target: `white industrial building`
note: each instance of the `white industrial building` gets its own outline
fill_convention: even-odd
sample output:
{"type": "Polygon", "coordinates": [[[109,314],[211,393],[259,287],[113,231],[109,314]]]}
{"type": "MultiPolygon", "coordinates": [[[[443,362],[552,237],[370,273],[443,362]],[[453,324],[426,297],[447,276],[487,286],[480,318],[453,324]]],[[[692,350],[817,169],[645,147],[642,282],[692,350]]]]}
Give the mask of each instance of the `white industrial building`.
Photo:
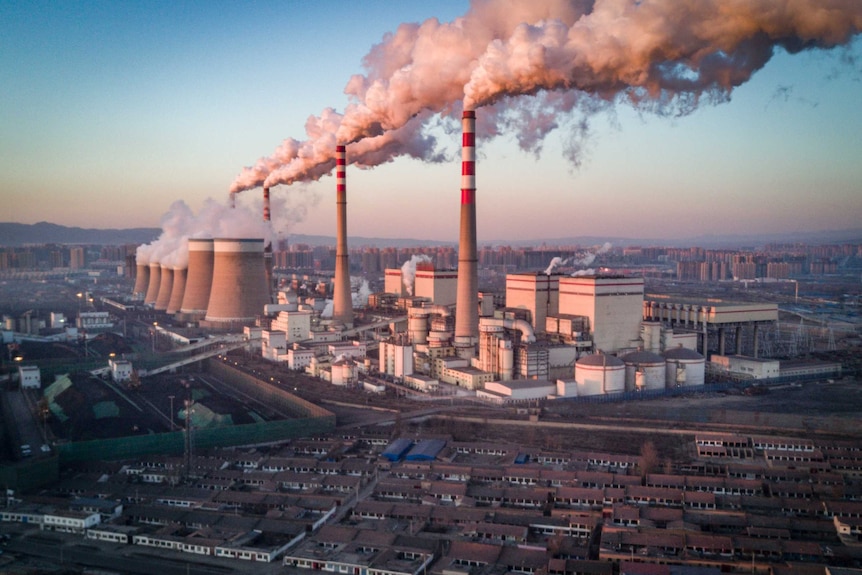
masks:
{"type": "Polygon", "coordinates": [[[539,272],[507,274],[506,279],[506,307],[529,310],[529,320],[536,333],[544,333],[546,328],[546,317],[555,316],[559,313],[560,278],[562,274],[547,274],[539,272]]]}
{"type": "Polygon", "coordinates": [[[119,359],[111,358],[108,363],[112,380],[116,382],[123,382],[131,380],[133,372],[133,367],[130,361],[123,359],[119,359]]]}
{"type": "Polygon", "coordinates": [[[379,349],[379,368],[380,372],[398,378],[402,378],[413,373],[414,369],[413,360],[413,345],[407,342],[405,338],[395,338],[390,340],[380,342],[379,349]]]}
{"type": "Polygon", "coordinates": [[[616,276],[578,276],[559,278],[559,314],[588,317],[594,349],[609,353],[623,352],[637,349],[640,345],[641,324],[643,308],[644,284],[643,278],[616,276]]]}
{"type": "Polygon", "coordinates": [[[720,372],[746,379],[760,379],[775,378],[780,376],[780,364],[779,360],[757,358],[738,355],[719,355],[713,354],[710,358],[712,368],[720,372]]]}
{"type": "Polygon", "coordinates": [[[19,365],[18,370],[19,384],[22,389],[41,389],[41,379],[40,370],[37,366],[23,365],[19,365]]]}

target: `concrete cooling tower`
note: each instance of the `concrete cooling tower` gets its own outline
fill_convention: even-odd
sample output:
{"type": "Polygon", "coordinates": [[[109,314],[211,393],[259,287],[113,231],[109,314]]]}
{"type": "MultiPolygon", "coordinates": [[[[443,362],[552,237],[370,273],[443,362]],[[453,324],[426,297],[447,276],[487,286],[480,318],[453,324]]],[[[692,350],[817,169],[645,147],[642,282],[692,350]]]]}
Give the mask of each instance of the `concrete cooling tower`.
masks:
{"type": "Polygon", "coordinates": [[[157,297],[155,302],[154,309],[159,311],[163,311],[167,310],[170,301],[173,284],[173,268],[165,265],[161,265],[160,278],[160,283],[157,297]]]}
{"type": "Polygon", "coordinates": [[[200,319],[205,317],[210,296],[213,276],[214,243],[213,239],[188,239],[189,259],[186,278],[186,284],[179,312],[190,319],[200,319]]]}
{"type": "Polygon", "coordinates": [[[145,304],[155,304],[159,290],[161,278],[161,267],[159,263],[150,262],[149,267],[149,278],[148,285],[144,301],[145,304]]]}
{"type": "Polygon", "coordinates": [[[184,295],[185,287],[187,280],[187,268],[173,268],[173,282],[170,299],[166,311],[169,314],[176,314],[180,309],[184,295]]]}
{"type": "Polygon", "coordinates": [[[136,265],[136,281],[133,290],[132,298],[135,300],[144,300],[147,291],[149,279],[149,268],[148,264],[138,263],[136,265]]]}
{"type": "Polygon", "coordinates": [[[251,323],[264,312],[264,307],[269,301],[264,260],[264,241],[261,237],[253,239],[215,239],[213,245],[213,281],[205,318],[205,322],[226,327],[251,323]]]}

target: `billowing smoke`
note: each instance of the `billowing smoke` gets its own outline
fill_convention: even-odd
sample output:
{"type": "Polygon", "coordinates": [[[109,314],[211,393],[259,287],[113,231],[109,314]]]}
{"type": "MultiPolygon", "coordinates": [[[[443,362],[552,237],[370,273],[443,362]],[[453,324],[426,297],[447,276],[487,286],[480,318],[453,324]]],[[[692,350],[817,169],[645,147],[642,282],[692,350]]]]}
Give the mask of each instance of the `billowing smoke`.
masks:
{"type": "Polygon", "coordinates": [[[573,273],[571,276],[572,277],[591,276],[596,275],[596,270],[592,268],[588,268],[590,269],[579,270],[573,273]]]}
{"type": "Polygon", "coordinates": [[[432,261],[429,256],[422,254],[414,254],[411,259],[405,262],[401,267],[402,275],[402,281],[409,296],[414,295],[414,283],[417,266],[417,264],[430,262],[432,261]]]}
{"type": "Polygon", "coordinates": [[[551,275],[555,269],[566,264],[567,260],[565,260],[559,257],[554,257],[551,261],[548,266],[543,273],[546,275],[551,275]]]}
{"type": "Polygon", "coordinates": [[[306,121],[306,140],[286,139],[270,156],[243,170],[230,187],[233,193],[255,187],[316,180],[334,168],[335,142],[347,144],[348,162],[371,167],[405,154],[432,162],[444,158],[438,143],[426,128],[441,115],[456,117],[462,105],[470,109],[482,107],[480,131],[491,136],[513,131],[522,149],[540,154],[542,141],[552,129],[568,129],[565,152],[573,165],[579,165],[584,137],[588,137],[590,117],[599,110],[625,101],[639,110],[665,115],[691,114],[703,102],[715,103],[729,100],[733,89],[749,80],[779,49],[790,53],[847,45],[862,28],[862,3],[857,0],[550,0],[539,2],[474,0],[466,15],[446,24],[432,18],[420,24],[402,24],[364,56],[365,75],[354,75],[344,88],[351,101],[342,115],[329,108],[306,121]]]}
{"type": "Polygon", "coordinates": [[[351,282],[352,286],[351,290],[352,304],[355,307],[363,307],[367,305],[371,290],[368,280],[364,278],[351,277],[351,282]]]}
{"type": "Polygon", "coordinates": [[[595,260],[597,256],[606,253],[612,248],[612,243],[606,242],[601,246],[599,246],[585,252],[583,256],[573,258],[571,263],[572,267],[579,267],[584,268],[591,265],[595,260]]]}
{"type": "Polygon", "coordinates": [[[181,200],[174,202],[161,219],[162,233],[155,241],[138,247],[136,253],[137,263],[159,263],[168,267],[183,268],[188,267],[188,238],[263,238],[265,243],[274,241],[276,237],[270,222],[263,222],[260,210],[254,211],[248,207],[238,206],[232,209],[228,205],[220,204],[208,198],[197,215],[181,200]]]}

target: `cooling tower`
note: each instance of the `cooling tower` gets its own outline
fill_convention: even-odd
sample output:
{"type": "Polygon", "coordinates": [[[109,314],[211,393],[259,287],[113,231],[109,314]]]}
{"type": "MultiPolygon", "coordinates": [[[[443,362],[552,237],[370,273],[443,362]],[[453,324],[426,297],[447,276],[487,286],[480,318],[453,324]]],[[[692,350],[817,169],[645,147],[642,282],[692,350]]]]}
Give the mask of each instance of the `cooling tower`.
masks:
{"type": "Polygon", "coordinates": [[[161,267],[159,263],[149,262],[149,278],[148,285],[144,302],[146,304],[155,304],[159,291],[161,276],[161,267]]]}
{"type": "Polygon", "coordinates": [[[155,302],[154,309],[158,311],[166,311],[170,301],[173,284],[173,268],[162,264],[160,274],[160,283],[157,297],[155,302]]]}
{"type": "Polygon", "coordinates": [[[459,250],[456,311],[454,341],[459,357],[474,357],[478,335],[478,284],[477,253],[475,163],[475,111],[464,110],[462,120],[462,172],[459,250]]]}
{"type": "Polygon", "coordinates": [[[210,239],[188,239],[189,258],[185,288],[180,309],[181,314],[199,318],[204,317],[206,313],[211,291],[213,277],[214,241],[210,239]]]}
{"type": "Polygon", "coordinates": [[[185,288],[187,281],[187,268],[173,268],[173,281],[170,299],[166,311],[169,314],[175,314],[179,312],[181,307],[184,296],[185,288]]]}
{"type": "Polygon", "coordinates": [[[340,144],[336,149],[337,206],[337,238],[333,301],[333,320],[348,327],[352,326],[353,320],[352,297],[351,299],[347,241],[346,188],[346,147],[340,144]]]}
{"type": "Polygon", "coordinates": [[[135,300],[143,300],[146,294],[149,280],[149,268],[148,264],[140,263],[136,263],[136,281],[133,290],[132,298],[135,300]]]}
{"type": "Polygon", "coordinates": [[[260,238],[253,239],[213,239],[213,280],[205,321],[226,326],[249,323],[264,312],[264,307],[269,301],[264,264],[264,240],[260,238]]]}

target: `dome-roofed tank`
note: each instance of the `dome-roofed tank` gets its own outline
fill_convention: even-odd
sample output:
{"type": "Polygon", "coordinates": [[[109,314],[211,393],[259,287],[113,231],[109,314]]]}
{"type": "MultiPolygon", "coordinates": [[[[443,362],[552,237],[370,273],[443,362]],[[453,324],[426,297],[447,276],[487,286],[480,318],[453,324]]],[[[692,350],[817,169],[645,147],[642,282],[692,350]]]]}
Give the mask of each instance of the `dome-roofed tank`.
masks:
{"type": "Polygon", "coordinates": [[[662,354],[667,361],[666,368],[666,383],[667,387],[704,385],[705,380],[705,357],[698,352],[681,346],[667,350],[662,354]]]}
{"type": "Polygon", "coordinates": [[[621,359],[625,364],[625,384],[626,390],[659,390],[665,388],[666,372],[666,360],[660,355],[647,351],[641,350],[624,355],[621,359]]]}
{"type": "Polygon", "coordinates": [[[625,391],[625,365],[623,361],[614,356],[599,353],[585,356],[577,360],[575,364],[575,376],[578,396],[596,395],[608,393],[616,393],[625,391]]]}

